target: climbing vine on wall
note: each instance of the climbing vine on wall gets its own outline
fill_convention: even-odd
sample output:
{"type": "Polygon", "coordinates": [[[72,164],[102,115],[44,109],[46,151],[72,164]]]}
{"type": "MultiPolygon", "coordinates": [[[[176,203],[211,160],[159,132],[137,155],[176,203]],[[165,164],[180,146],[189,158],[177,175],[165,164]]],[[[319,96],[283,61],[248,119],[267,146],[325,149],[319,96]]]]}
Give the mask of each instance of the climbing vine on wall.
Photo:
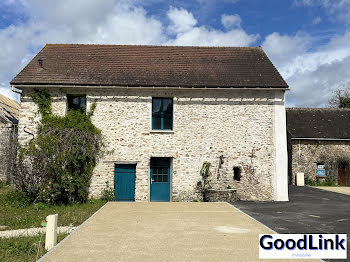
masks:
{"type": "Polygon", "coordinates": [[[202,177],[202,181],[200,185],[200,188],[203,199],[204,202],[208,202],[208,190],[211,188],[210,183],[210,171],[211,163],[206,161],[205,161],[202,166],[200,173],[202,177]]]}
{"type": "Polygon", "coordinates": [[[41,121],[38,126],[38,131],[36,137],[20,148],[18,158],[14,180],[15,185],[24,192],[34,201],[44,201],[50,203],[69,203],[86,202],[88,198],[88,191],[93,170],[96,165],[98,160],[102,156],[104,146],[101,131],[92,124],[91,117],[96,106],[94,103],[91,107],[91,110],[86,114],[78,110],[69,110],[65,116],[58,116],[53,114],[51,108],[51,95],[45,90],[35,90],[32,97],[34,102],[38,105],[38,111],[41,115],[41,121]]]}

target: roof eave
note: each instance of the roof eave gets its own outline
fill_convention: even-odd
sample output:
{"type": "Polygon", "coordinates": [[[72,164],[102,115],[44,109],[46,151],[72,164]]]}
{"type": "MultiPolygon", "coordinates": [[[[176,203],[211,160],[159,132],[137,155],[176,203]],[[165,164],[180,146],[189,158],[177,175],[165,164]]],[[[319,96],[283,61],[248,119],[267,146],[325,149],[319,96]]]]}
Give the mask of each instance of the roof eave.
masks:
{"type": "Polygon", "coordinates": [[[152,89],[202,89],[229,90],[227,89],[236,90],[271,90],[269,91],[278,90],[282,90],[286,91],[291,89],[287,86],[265,87],[258,87],[233,86],[229,87],[225,86],[160,86],[142,85],[138,86],[130,85],[109,85],[87,84],[67,84],[33,83],[22,83],[10,82],[11,86],[15,87],[17,89],[21,90],[24,88],[75,88],[79,87],[84,88],[130,88],[137,89],[135,88],[152,89]]]}

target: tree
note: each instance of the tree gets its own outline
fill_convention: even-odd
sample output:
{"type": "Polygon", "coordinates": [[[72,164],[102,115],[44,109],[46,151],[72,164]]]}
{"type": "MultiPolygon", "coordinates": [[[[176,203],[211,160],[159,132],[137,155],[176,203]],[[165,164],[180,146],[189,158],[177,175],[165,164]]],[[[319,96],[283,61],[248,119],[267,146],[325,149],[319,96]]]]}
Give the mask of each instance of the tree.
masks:
{"type": "Polygon", "coordinates": [[[335,92],[334,90],[333,96],[329,99],[329,103],[330,107],[339,108],[350,108],[350,83],[346,85],[345,84],[342,88],[338,88],[335,92]]]}

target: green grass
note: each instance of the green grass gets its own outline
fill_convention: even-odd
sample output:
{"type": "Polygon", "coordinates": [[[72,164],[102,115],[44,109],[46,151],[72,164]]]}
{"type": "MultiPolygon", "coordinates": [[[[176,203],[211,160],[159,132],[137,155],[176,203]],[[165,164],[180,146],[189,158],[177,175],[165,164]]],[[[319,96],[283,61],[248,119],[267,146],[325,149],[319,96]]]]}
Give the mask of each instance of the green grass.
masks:
{"type": "MultiPolygon", "coordinates": [[[[4,262],[31,261],[36,261],[37,253],[39,247],[38,259],[46,253],[45,246],[45,236],[43,233],[41,236],[29,237],[24,237],[4,239],[0,239],[0,261],[4,262]],[[39,241],[40,241],[40,245],[39,246],[39,241]]],[[[59,242],[65,238],[68,234],[59,234],[57,241],[59,242]]]]}
{"type": "Polygon", "coordinates": [[[102,206],[105,204],[105,201],[99,200],[90,200],[86,203],[82,204],[62,205],[48,205],[41,203],[33,204],[28,202],[24,195],[17,191],[12,187],[8,185],[2,185],[0,188],[0,225],[8,226],[5,230],[28,228],[33,227],[41,227],[41,221],[51,214],[58,214],[58,226],[68,226],[70,225],[77,226],[81,224],[102,206]]]}

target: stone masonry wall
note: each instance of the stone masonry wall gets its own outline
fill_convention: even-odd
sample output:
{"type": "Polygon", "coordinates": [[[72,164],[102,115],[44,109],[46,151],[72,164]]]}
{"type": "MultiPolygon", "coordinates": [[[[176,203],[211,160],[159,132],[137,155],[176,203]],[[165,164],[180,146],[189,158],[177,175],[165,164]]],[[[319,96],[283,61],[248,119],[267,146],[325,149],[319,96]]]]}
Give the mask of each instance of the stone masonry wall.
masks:
{"type": "Polygon", "coordinates": [[[7,124],[0,122],[0,180],[4,181],[7,180],[7,171],[10,159],[9,158],[10,135],[10,130],[7,124]]]}
{"type": "Polygon", "coordinates": [[[16,155],[16,147],[17,139],[16,141],[17,134],[17,130],[15,126],[10,123],[4,123],[0,121],[0,180],[5,181],[7,181],[11,179],[11,174],[14,162],[16,155]]]}
{"type": "MultiPolygon", "coordinates": [[[[213,188],[220,189],[230,187],[236,189],[240,199],[273,200],[273,178],[275,170],[275,155],[273,135],[273,107],[275,96],[275,91],[227,90],[190,90],[122,89],[50,89],[53,96],[53,112],[62,115],[66,114],[66,94],[87,94],[88,109],[92,102],[96,102],[97,106],[92,120],[97,127],[101,129],[111,153],[100,160],[94,171],[91,183],[90,192],[91,196],[99,196],[107,181],[113,186],[114,168],[115,163],[137,163],[136,170],[135,200],[140,201],[147,201],[149,196],[150,157],[172,157],[171,194],[172,201],[190,201],[194,199],[200,199],[197,184],[201,177],[200,170],[204,161],[212,162],[211,175],[213,188]],[[174,97],[174,130],[170,132],[154,132],[151,128],[151,115],[152,97],[174,97]],[[253,163],[258,184],[250,184],[242,167],[249,164],[252,158],[249,156],[254,148],[256,151],[253,163]],[[233,180],[233,166],[238,166],[242,168],[242,177],[240,182],[233,180]],[[219,158],[222,154],[224,162],[219,169],[219,158]]],[[[27,89],[23,91],[19,128],[19,142],[24,143],[32,137],[23,131],[24,126],[35,133],[36,124],[40,116],[36,115],[37,107],[30,97],[32,91],[27,89]]]]}
{"type": "MultiPolygon", "coordinates": [[[[345,160],[350,160],[350,141],[331,141],[309,140],[292,140],[292,184],[295,184],[295,180],[297,172],[302,172],[307,176],[315,180],[316,176],[317,163],[325,161],[337,165],[337,162],[345,160]]],[[[335,170],[329,170],[332,177],[333,175],[337,184],[337,171],[335,166],[335,170]]],[[[326,164],[326,170],[327,168],[327,163],[326,164]]],[[[348,177],[349,180],[349,174],[348,177]]]]}

